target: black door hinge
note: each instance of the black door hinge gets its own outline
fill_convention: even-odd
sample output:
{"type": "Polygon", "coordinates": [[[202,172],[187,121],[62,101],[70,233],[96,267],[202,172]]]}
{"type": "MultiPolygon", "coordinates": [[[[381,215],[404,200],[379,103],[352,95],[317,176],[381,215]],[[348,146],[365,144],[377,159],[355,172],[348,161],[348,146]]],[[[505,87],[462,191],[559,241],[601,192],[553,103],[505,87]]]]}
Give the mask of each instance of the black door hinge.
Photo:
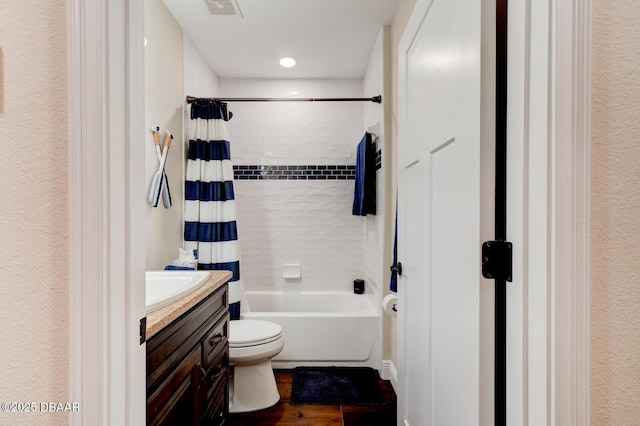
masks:
{"type": "Polygon", "coordinates": [[[482,273],[485,278],[509,281],[507,282],[512,282],[512,243],[507,241],[485,241],[482,246],[482,273]]]}
{"type": "Polygon", "coordinates": [[[146,325],[147,319],[146,317],[142,317],[144,318],[140,319],[140,329],[139,327],[140,334],[140,342],[139,342],[141,345],[146,342],[146,325]]]}

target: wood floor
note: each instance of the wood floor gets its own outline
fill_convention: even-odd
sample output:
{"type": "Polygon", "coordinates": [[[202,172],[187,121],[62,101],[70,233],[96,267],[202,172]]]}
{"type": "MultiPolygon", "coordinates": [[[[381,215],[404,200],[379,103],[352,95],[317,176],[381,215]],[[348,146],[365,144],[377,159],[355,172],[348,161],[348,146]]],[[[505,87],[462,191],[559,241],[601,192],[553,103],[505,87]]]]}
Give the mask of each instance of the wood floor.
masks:
{"type": "Polygon", "coordinates": [[[253,413],[235,414],[230,415],[229,426],[288,426],[292,425],[301,426],[323,426],[327,425],[358,426],[396,426],[396,395],[389,381],[379,380],[387,403],[383,405],[367,406],[339,405],[291,405],[290,400],[293,375],[292,371],[276,370],[275,375],[281,398],[279,403],[273,407],[253,413]]]}

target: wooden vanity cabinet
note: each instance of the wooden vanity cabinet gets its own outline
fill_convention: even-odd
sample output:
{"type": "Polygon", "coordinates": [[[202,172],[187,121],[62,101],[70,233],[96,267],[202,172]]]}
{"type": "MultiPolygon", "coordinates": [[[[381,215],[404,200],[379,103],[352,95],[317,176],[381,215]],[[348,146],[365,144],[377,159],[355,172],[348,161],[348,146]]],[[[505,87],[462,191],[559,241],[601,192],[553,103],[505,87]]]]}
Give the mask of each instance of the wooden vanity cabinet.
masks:
{"type": "Polygon", "coordinates": [[[147,340],[147,425],[206,425],[219,426],[225,424],[228,416],[229,398],[228,323],[228,285],[224,284],[192,308],[147,340]]]}

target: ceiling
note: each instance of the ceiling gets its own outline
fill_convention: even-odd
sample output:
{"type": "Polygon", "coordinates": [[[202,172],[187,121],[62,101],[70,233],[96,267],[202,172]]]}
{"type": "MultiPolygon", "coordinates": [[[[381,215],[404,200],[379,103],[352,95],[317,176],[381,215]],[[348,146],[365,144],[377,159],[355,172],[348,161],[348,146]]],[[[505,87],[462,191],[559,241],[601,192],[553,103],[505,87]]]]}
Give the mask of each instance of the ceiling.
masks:
{"type": "MultiPolygon", "coordinates": [[[[391,23],[399,0],[236,0],[242,16],[213,16],[204,0],[162,0],[220,78],[362,78],[379,31],[382,26],[391,23]],[[283,57],[291,57],[297,60],[297,66],[288,69],[280,67],[279,60],[283,57]]],[[[209,3],[224,2],[230,3],[234,0],[209,0],[209,3]]]]}

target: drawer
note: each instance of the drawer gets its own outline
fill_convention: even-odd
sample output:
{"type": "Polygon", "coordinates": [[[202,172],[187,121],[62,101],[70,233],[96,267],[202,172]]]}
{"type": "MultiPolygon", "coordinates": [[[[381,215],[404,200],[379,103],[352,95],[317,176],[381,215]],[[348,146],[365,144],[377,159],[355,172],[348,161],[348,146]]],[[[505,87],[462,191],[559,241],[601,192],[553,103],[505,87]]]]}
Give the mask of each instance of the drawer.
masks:
{"type": "Polygon", "coordinates": [[[226,350],[218,354],[211,366],[207,369],[204,382],[207,390],[206,395],[207,402],[211,400],[220,387],[226,387],[228,382],[229,372],[228,352],[226,350]]]}
{"type": "Polygon", "coordinates": [[[209,426],[221,426],[226,424],[226,414],[228,411],[228,388],[225,386],[217,392],[212,400],[212,403],[208,407],[203,417],[203,424],[209,426]]]}
{"type": "Polygon", "coordinates": [[[207,371],[216,358],[221,352],[226,350],[228,346],[229,315],[227,312],[221,319],[210,331],[203,340],[203,366],[207,371]]]}

